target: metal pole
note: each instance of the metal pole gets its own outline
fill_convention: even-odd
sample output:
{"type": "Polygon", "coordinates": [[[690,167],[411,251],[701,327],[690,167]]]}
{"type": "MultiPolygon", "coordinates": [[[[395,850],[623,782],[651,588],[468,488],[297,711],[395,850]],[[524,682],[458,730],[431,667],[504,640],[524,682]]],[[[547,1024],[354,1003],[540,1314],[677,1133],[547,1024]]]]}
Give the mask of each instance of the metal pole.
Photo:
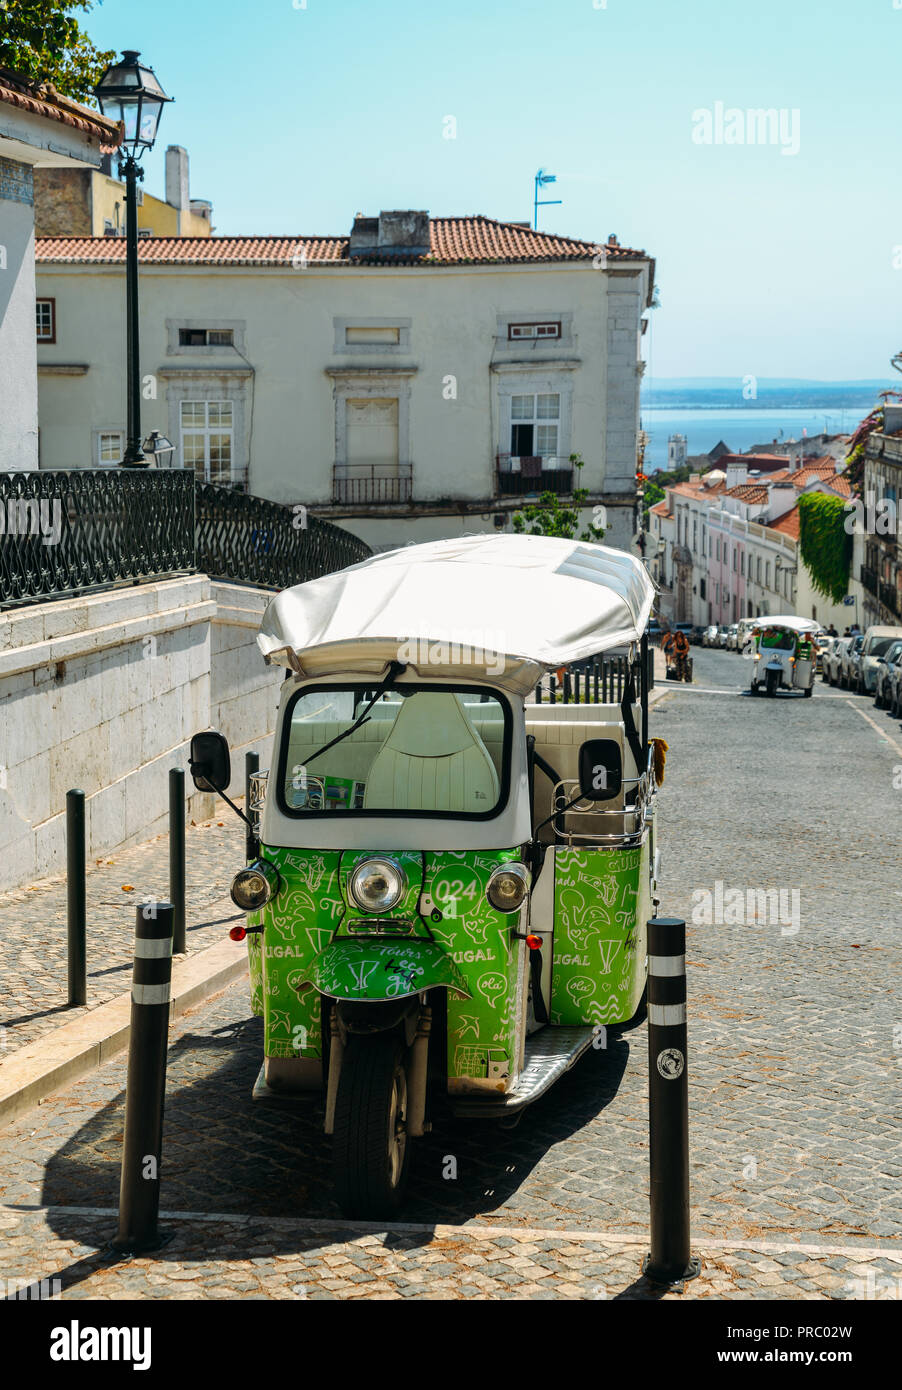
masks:
{"type": "Polygon", "coordinates": [[[133,157],[129,156],[119,170],[125,174],[126,186],[126,290],[127,312],[127,443],[122,465],[127,467],[148,466],[141,448],[141,392],[139,338],[138,275],[137,179],[142,173],[133,157]]]}
{"type": "Polygon", "coordinates": [[[136,932],[118,1232],[112,1247],[121,1252],[135,1252],[154,1249],[165,1242],[158,1230],[159,1196],[171,983],[173,908],[168,902],[138,904],[136,911],[136,932]]]}
{"type": "MultiPolygon", "coordinates": [[[[245,754],[245,813],[251,820],[251,776],[259,771],[259,753],[250,751],[245,754]]],[[[257,858],[259,854],[259,842],[252,830],[248,826],[246,837],[246,861],[249,862],[257,858]]]]}
{"type": "Polygon", "coordinates": [[[569,704],[571,700],[571,679],[569,671],[565,671],[563,678],[563,700],[564,704],[569,704]]]}
{"type": "Polygon", "coordinates": [[[184,954],[186,950],[186,874],[185,773],[183,768],[172,768],[169,772],[169,838],[170,860],[170,897],[173,907],[173,954],[184,954]]]}
{"type": "Polygon", "coordinates": [[[68,979],[68,1005],[86,1005],[86,863],[85,794],[83,790],[73,789],[66,794],[67,891],[68,979]]]}
{"type": "Polygon", "coordinates": [[[647,1278],[657,1283],[678,1284],[699,1274],[700,1262],[690,1254],[687,1044],[685,950],[685,920],[674,918],[652,918],[648,923],[648,1023],[650,1193],[650,1250],[641,1267],[647,1278]]]}

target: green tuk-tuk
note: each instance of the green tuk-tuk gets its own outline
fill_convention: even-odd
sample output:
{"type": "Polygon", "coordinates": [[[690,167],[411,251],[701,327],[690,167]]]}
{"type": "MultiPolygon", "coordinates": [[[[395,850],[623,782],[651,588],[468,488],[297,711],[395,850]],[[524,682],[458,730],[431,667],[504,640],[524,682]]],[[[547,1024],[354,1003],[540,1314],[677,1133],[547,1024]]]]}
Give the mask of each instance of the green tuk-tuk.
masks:
{"type": "MultiPolygon", "coordinates": [[[[641,560],[604,546],[533,536],[473,537],[400,549],[276,595],[266,611],[258,641],[265,659],[286,666],[270,769],[253,779],[252,818],[259,852],[233,881],[232,899],[248,913],[246,931],[253,1009],[263,1017],[264,1053],[255,1097],[322,1091],[338,1199],[345,1213],[362,1219],[389,1216],[401,1205],[413,1139],[427,1131],[440,1093],[461,1117],[516,1118],[613,1025],[631,1020],[642,1007],[646,978],[646,924],[656,902],[655,769],[648,732],[646,627],[655,590],[641,560]],[[533,704],[535,685],[546,672],[616,647],[629,653],[621,702],[598,705],[533,704]]],[[[200,789],[223,791],[230,778],[228,745],[210,730],[192,740],[192,773],[200,789]]]]}

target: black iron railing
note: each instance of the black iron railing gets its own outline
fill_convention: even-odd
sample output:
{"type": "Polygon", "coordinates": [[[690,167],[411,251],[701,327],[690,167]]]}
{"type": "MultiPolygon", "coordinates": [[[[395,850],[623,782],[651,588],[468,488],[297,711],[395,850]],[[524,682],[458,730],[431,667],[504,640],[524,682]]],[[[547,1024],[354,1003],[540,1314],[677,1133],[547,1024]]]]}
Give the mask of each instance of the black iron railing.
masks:
{"type": "Polygon", "coordinates": [[[308,516],[304,506],[290,507],[207,483],[197,483],[196,568],[214,578],[253,583],[262,587],[281,589],[337,570],[369,557],[371,550],[363,541],[331,523],[308,516]]]}
{"type": "Polygon", "coordinates": [[[219,579],[271,588],[287,587],[363,560],[372,552],[366,544],[336,525],[308,516],[304,507],[288,507],[217,485],[198,482],[190,470],[77,469],[0,473],[0,608],[50,601],[154,579],[199,572],[219,579]]]}
{"type": "Polygon", "coordinates": [[[573,467],[560,468],[548,466],[552,460],[541,456],[521,457],[516,460],[517,468],[513,466],[513,457],[509,454],[498,454],[496,458],[495,487],[496,495],[513,495],[520,496],[534,493],[551,492],[558,495],[569,495],[573,489],[573,467]]]}
{"type": "Polygon", "coordinates": [[[181,471],[72,470],[0,473],[0,608],[49,600],[130,583],[150,576],[162,578],[194,569],[194,474],[181,471]]]}
{"type": "Polygon", "coordinates": [[[333,501],[338,504],[381,503],[402,503],[411,501],[412,489],[413,465],[408,463],[393,466],[380,464],[336,464],[333,469],[333,501]]]}
{"type": "Polygon", "coordinates": [[[877,572],[873,567],[862,564],[860,571],[861,582],[864,588],[876,598],[879,602],[895,618],[902,616],[902,596],[894,585],[880,578],[877,572]]]}
{"type": "MultiPolygon", "coordinates": [[[[549,674],[537,686],[535,692],[536,703],[593,704],[618,704],[622,702],[629,664],[628,655],[607,653],[571,665],[564,670],[562,675],[549,674]]],[[[643,701],[643,673],[641,659],[637,656],[632,665],[637,701],[643,701]]],[[[647,689],[651,690],[654,682],[652,652],[649,648],[647,689]]]]}

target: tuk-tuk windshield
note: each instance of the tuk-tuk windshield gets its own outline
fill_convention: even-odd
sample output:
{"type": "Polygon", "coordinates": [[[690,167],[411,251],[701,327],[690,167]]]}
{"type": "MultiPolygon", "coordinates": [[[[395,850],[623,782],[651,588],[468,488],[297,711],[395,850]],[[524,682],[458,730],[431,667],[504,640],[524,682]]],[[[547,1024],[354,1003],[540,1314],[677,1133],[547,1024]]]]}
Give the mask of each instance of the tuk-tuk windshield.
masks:
{"type": "Polygon", "coordinates": [[[490,817],[506,802],[509,777],[510,717],[507,705],[494,695],[478,688],[403,685],[378,698],[359,727],[343,738],[371,702],[377,687],[358,685],[321,687],[299,691],[286,709],[280,753],[278,791],[282,810],[291,815],[339,813],[490,817]]]}
{"type": "Polygon", "coordinates": [[[797,634],[787,629],[775,628],[763,628],[760,634],[760,648],[765,649],[773,649],[785,651],[791,651],[795,649],[797,638],[797,634]]]}

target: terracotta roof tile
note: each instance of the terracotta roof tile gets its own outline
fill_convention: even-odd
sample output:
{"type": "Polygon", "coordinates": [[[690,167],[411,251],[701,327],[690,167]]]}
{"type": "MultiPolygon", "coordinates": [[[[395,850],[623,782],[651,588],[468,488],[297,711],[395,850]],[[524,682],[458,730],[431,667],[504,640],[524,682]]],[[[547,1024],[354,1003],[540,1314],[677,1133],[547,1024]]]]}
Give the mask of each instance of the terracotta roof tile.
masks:
{"type": "Polygon", "coordinates": [[[768,525],[767,529],[777,531],[798,540],[800,533],[800,522],[798,504],[793,507],[779,518],[768,525]]]}
{"type": "Polygon", "coordinates": [[[102,152],[111,153],[119,146],[120,126],[96,111],[61,95],[50,82],[32,82],[20,74],[0,67],[0,103],[14,106],[40,116],[48,118],[82,131],[98,140],[102,152]]]}
{"type": "Polygon", "coordinates": [[[737,485],[726,490],[726,495],[750,504],[766,503],[768,499],[768,488],[758,483],[747,483],[737,485]]]}
{"type": "MultiPolygon", "coordinates": [[[[593,259],[603,249],[607,260],[650,260],[646,252],[609,243],[604,245],[535,231],[519,224],[502,222],[481,216],[430,219],[430,251],[422,256],[354,257],[355,265],[452,265],[474,263],[504,263],[582,261],[593,259]]],[[[268,266],[349,264],[347,235],[292,237],[268,236],[195,238],[181,237],[150,237],[139,240],[139,260],[147,264],[172,264],[268,266]]],[[[39,262],[116,264],[125,261],[125,238],[116,237],[55,237],[36,240],[36,258],[39,262]]]]}
{"type": "Polygon", "coordinates": [[[668,509],[666,499],[654,505],[650,509],[650,511],[664,518],[671,517],[672,513],[668,509]]]}

